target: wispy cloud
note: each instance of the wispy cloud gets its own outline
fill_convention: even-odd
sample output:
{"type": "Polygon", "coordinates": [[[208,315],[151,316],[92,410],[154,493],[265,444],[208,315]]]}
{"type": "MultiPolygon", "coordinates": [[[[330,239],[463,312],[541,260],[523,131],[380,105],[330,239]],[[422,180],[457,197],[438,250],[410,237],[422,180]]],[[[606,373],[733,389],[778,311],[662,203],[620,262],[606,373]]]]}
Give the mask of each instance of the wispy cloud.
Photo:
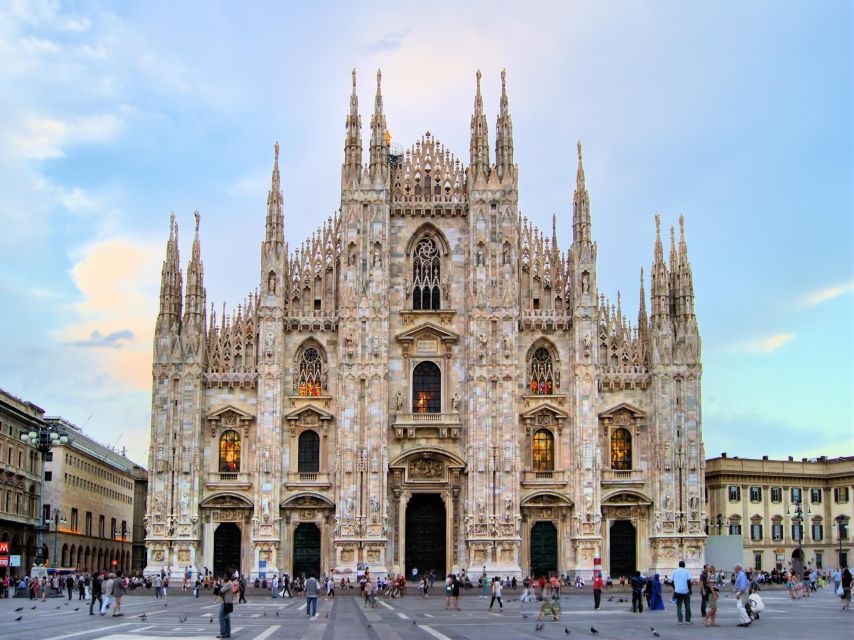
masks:
{"type": "Polygon", "coordinates": [[[70,121],[64,121],[56,118],[32,115],[26,118],[21,129],[12,139],[17,151],[21,156],[31,159],[61,158],[65,155],[63,146],[77,144],[110,142],[126,128],[123,118],[110,114],[101,114],[77,118],[70,121]]]}
{"type": "Polygon", "coordinates": [[[733,350],[742,352],[770,354],[776,351],[795,338],[794,334],[785,332],[772,335],[767,337],[741,341],[733,344],[733,350]]]}
{"type": "Polygon", "coordinates": [[[805,306],[814,306],[833,299],[843,295],[854,290],[854,281],[846,283],[820,290],[812,293],[806,296],[803,301],[805,306]]]}
{"type": "Polygon", "coordinates": [[[116,349],[122,348],[126,342],[134,340],[134,333],[130,330],[122,330],[103,335],[97,330],[93,330],[88,339],[73,341],[69,343],[72,346],[83,348],[92,348],[99,349],[103,348],[116,349]]]}
{"type": "Polygon", "coordinates": [[[406,30],[390,32],[378,39],[368,44],[367,49],[374,52],[381,51],[389,51],[398,49],[402,46],[404,38],[409,34],[409,29],[406,30]]]}

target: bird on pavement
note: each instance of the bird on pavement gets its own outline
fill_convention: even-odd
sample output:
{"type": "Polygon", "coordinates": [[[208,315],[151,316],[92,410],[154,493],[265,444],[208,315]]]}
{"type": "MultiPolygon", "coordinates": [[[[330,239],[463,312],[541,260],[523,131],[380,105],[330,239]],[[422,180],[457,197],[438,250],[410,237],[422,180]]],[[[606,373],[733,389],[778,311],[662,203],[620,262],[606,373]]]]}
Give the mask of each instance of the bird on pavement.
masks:
{"type": "Polygon", "coordinates": [[[539,632],[540,631],[544,628],[544,624],[540,622],[535,626],[535,631],[539,632]]]}
{"type": "Polygon", "coordinates": [[[14,621],[19,622],[21,621],[23,616],[18,616],[18,617],[14,619],[16,620],[14,621]]]}
{"type": "Polygon", "coordinates": [[[413,620],[412,623],[414,625],[416,625],[416,620],[413,620]]]}
{"type": "Polygon", "coordinates": [[[147,618],[147,616],[144,612],[143,614],[139,616],[139,617],[141,621],[145,622],[147,618]]]}
{"type": "Polygon", "coordinates": [[[612,596],[608,598],[608,602],[612,602],[614,600],[613,596],[612,596]]]}
{"type": "Polygon", "coordinates": [[[276,617],[279,617],[279,612],[280,611],[276,610],[276,617]]]}
{"type": "Polygon", "coordinates": [[[164,608],[168,606],[168,603],[165,603],[164,606],[164,608]]]}
{"type": "Polygon", "coordinates": [[[591,626],[590,630],[592,634],[597,634],[599,633],[595,628],[591,626]]]}
{"type": "Polygon", "coordinates": [[[67,606],[70,604],[67,602],[63,604],[65,605],[63,606],[67,606]]]}
{"type": "Polygon", "coordinates": [[[656,631],[654,631],[653,634],[654,637],[659,638],[660,636],[660,634],[656,631]]]}
{"type": "Polygon", "coordinates": [[[524,613],[522,615],[523,618],[527,619],[528,617],[528,615],[524,613]]]}
{"type": "Polygon", "coordinates": [[[22,606],[17,608],[16,607],[15,612],[19,612],[23,610],[23,607],[22,606]]]}
{"type": "Polygon", "coordinates": [[[32,605],[31,610],[35,610],[37,607],[38,606],[33,606],[32,605]]]}
{"type": "Polygon", "coordinates": [[[179,616],[179,622],[182,623],[186,622],[188,618],[186,616],[182,617],[179,616]]]}
{"type": "Polygon", "coordinates": [[[569,629],[565,627],[564,631],[566,635],[569,635],[571,633],[569,629]]]}
{"type": "Polygon", "coordinates": [[[262,614],[264,616],[262,617],[267,617],[267,614],[265,610],[262,614]]]}
{"type": "Polygon", "coordinates": [[[79,611],[80,607],[78,607],[74,609],[75,612],[79,611]]]}
{"type": "Polygon", "coordinates": [[[209,623],[211,624],[213,623],[213,619],[211,616],[209,619],[209,623]]]}
{"type": "Polygon", "coordinates": [[[55,609],[59,610],[61,608],[60,606],[56,606],[55,609]]]}

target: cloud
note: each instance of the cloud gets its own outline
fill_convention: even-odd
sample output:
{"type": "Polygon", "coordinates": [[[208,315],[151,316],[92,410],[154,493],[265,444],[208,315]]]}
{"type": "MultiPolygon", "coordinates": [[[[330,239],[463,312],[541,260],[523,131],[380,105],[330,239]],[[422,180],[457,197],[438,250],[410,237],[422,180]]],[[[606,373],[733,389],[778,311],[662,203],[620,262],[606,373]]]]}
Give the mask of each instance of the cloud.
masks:
{"type": "Polygon", "coordinates": [[[88,339],[75,341],[68,343],[72,346],[83,348],[92,348],[99,349],[104,348],[115,349],[119,349],[123,347],[123,342],[132,341],[134,337],[134,333],[129,330],[122,330],[113,332],[107,335],[102,335],[99,330],[94,330],[90,335],[88,339]]]}
{"type": "Polygon", "coordinates": [[[773,353],[796,337],[790,333],[779,333],[768,337],[738,342],[734,346],[734,350],[739,351],[753,353],[773,353]]]}
{"type": "Polygon", "coordinates": [[[805,306],[814,306],[838,297],[854,290],[854,281],[831,287],[811,293],[804,298],[803,302],[805,306]]]}
{"type": "Polygon", "coordinates": [[[383,51],[389,51],[399,49],[403,43],[403,39],[408,35],[409,31],[407,28],[407,30],[391,32],[372,42],[367,45],[367,49],[372,52],[383,51]]]}
{"type": "Polygon", "coordinates": [[[81,117],[68,121],[45,116],[31,115],[25,118],[19,131],[12,135],[12,143],[15,151],[25,158],[32,159],[41,159],[60,158],[66,155],[62,147],[79,144],[111,142],[126,129],[124,119],[111,114],[101,114],[81,117]]]}

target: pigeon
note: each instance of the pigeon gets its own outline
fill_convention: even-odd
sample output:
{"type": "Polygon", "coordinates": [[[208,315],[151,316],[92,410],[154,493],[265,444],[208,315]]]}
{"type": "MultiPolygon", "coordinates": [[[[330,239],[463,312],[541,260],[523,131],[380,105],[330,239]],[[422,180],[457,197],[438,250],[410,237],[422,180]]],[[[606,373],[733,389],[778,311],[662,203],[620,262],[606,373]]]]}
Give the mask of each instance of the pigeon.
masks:
{"type": "Polygon", "coordinates": [[[267,614],[265,610],[262,614],[264,616],[262,617],[267,617],[267,614]]]}
{"type": "Polygon", "coordinates": [[[31,610],[35,610],[37,607],[38,606],[33,606],[32,605],[31,610]]]}
{"type": "Polygon", "coordinates": [[[522,615],[523,618],[527,619],[528,617],[528,615],[524,613],[522,615]]]}
{"type": "Polygon", "coordinates": [[[660,636],[660,634],[656,631],[654,631],[653,634],[654,637],[659,638],[660,636]]]}
{"type": "Polygon", "coordinates": [[[16,620],[14,621],[19,622],[21,621],[23,616],[18,616],[18,617],[14,619],[16,620]]]}
{"type": "Polygon", "coordinates": [[[650,631],[654,632],[656,631],[654,627],[650,627],[650,631]]]}
{"type": "Polygon", "coordinates": [[[187,617],[180,617],[179,615],[179,623],[184,623],[187,619],[187,617]]]}
{"type": "Polygon", "coordinates": [[[67,606],[70,604],[67,602],[63,604],[65,605],[63,606],[67,606]]]}
{"type": "Polygon", "coordinates": [[[147,616],[144,612],[143,614],[139,616],[139,617],[141,621],[145,622],[147,618],[147,616]]]}
{"type": "Polygon", "coordinates": [[[209,623],[211,624],[213,623],[213,619],[211,616],[209,619],[209,623]]]}
{"type": "Polygon", "coordinates": [[[592,634],[598,634],[599,632],[595,628],[591,626],[590,630],[592,634]]]}
{"type": "Polygon", "coordinates": [[[279,612],[280,611],[276,610],[276,617],[279,617],[279,612]]]}
{"type": "Polygon", "coordinates": [[[414,625],[416,625],[416,620],[413,620],[412,623],[414,625]]]}
{"type": "Polygon", "coordinates": [[[58,610],[62,607],[58,606],[54,608],[58,609],[56,610],[58,610]]]}
{"type": "Polygon", "coordinates": [[[609,597],[608,600],[608,602],[612,602],[614,599],[613,597],[609,597]]]}
{"type": "Polygon", "coordinates": [[[564,631],[566,635],[570,635],[570,633],[571,633],[569,629],[565,627],[564,631]]]}
{"type": "Polygon", "coordinates": [[[535,631],[539,632],[540,631],[544,628],[544,624],[540,622],[535,626],[535,631]]]}
{"type": "Polygon", "coordinates": [[[23,607],[19,607],[14,610],[15,612],[19,612],[23,610],[23,607]]]}
{"type": "Polygon", "coordinates": [[[74,609],[75,612],[79,611],[80,607],[78,607],[74,609]]]}
{"type": "Polygon", "coordinates": [[[166,602],[164,605],[164,608],[168,606],[168,605],[166,602]]]}

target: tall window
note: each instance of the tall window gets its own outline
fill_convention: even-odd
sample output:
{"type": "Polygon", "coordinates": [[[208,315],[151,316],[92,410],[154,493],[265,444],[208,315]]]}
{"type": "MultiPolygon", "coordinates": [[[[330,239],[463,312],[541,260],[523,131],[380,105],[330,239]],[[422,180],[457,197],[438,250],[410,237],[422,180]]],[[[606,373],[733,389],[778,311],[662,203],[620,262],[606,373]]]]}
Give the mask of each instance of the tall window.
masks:
{"type": "Polygon", "coordinates": [[[753,486],[749,488],[750,500],[752,502],[761,502],[762,498],[762,488],[753,486]]]}
{"type": "Polygon", "coordinates": [[[751,540],[758,541],[762,539],[763,535],[762,528],[762,524],[754,523],[756,524],[751,524],[750,528],[751,536],[751,540]]]}
{"type": "Polygon", "coordinates": [[[771,487],[771,501],[777,503],[782,502],[782,489],[779,487],[771,487]]]}
{"type": "Polygon", "coordinates": [[[320,446],[320,440],[318,435],[315,431],[307,430],[300,435],[298,443],[298,471],[301,473],[315,473],[319,471],[320,446]]]}
{"type": "Polygon", "coordinates": [[[740,501],[740,487],[736,486],[728,486],[728,495],[729,501],[734,502],[740,501]]]}
{"type": "Polygon", "coordinates": [[[812,523],[812,539],[815,541],[819,541],[823,540],[823,525],[820,523],[812,523]]]}
{"type": "Polygon", "coordinates": [[[240,468],[241,440],[237,432],[230,429],[221,435],[219,442],[219,472],[234,473],[239,472],[240,468]]]}
{"type": "Polygon", "coordinates": [[[321,355],[315,347],[307,347],[303,352],[299,364],[299,370],[297,384],[297,389],[300,396],[320,396],[322,393],[322,362],[321,355]]]}
{"type": "Polygon", "coordinates": [[[441,413],[441,373],[439,368],[434,362],[424,361],[415,366],[413,373],[413,390],[412,405],[414,413],[441,413]]]}
{"type": "Polygon", "coordinates": [[[819,488],[810,488],[810,502],[814,504],[820,504],[822,501],[822,490],[819,488]]]}
{"type": "Polygon", "coordinates": [[[791,501],[794,503],[798,503],[802,502],[802,492],[801,488],[791,488],[791,501]]]}
{"type": "Polygon", "coordinates": [[[439,310],[441,297],[440,252],[434,240],[428,236],[418,242],[413,254],[413,278],[412,301],[414,310],[439,310]]]}
{"type": "Polygon", "coordinates": [[[531,359],[530,368],[530,390],[532,395],[551,395],[554,390],[554,377],[553,362],[551,354],[547,348],[543,347],[539,347],[535,351],[531,359]]]}
{"type": "Polygon", "coordinates": [[[618,428],[612,432],[611,439],[611,468],[615,470],[632,470],[632,441],[630,433],[625,428],[618,428]]]}
{"type": "Polygon", "coordinates": [[[848,487],[834,487],[834,501],[837,503],[847,503],[849,500],[849,491],[848,487]]]}
{"type": "Polygon", "coordinates": [[[772,526],[772,539],[775,541],[779,541],[783,539],[783,525],[779,523],[773,523],[772,526]]]}
{"type": "Polygon", "coordinates": [[[534,471],[554,471],[554,441],[552,433],[546,429],[542,429],[535,432],[533,439],[533,448],[532,465],[534,471]]]}

